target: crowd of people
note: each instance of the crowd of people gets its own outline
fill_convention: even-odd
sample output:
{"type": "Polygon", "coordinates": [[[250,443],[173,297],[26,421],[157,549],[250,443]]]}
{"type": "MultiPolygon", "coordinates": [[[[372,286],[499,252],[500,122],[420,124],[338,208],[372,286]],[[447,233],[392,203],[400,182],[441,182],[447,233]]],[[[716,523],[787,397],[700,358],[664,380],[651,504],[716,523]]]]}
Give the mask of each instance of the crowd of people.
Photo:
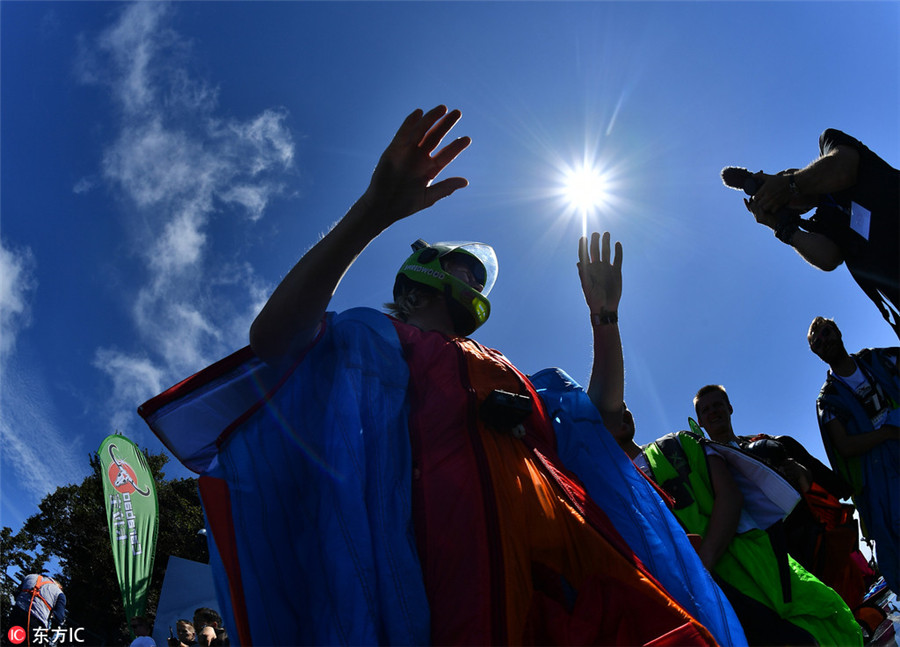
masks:
{"type": "MultiPolygon", "coordinates": [[[[878,567],[893,592],[900,586],[897,557],[900,504],[900,373],[897,348],[846,353],[836,322],[817,316],[807,332],[808,347],[830,367],[816,406],[831,470],[788,435],[736,435],[731,419],[734,409],[724,385],[704,385],[694,398],[696,424],[640,447],[635,442],[635,417],[625,404],[625,360],[618,320],[624,249],[606,233],[579,239],[577,267],[592,332],[593,359],[585,389],[557,368],[526,376],[499,352],[469,337],[489,318],[498,259],[486,243],[416,243],[398,270],[386,314],[367,308],[327,311],[345,271],[381,232],[468,185],[465,177],[436,178],[471,144],[467,136],[443,143],[461,115],[440,106],[409,114],[378,161],[367,189],[341,220],[298,260],[275,290],[250,328],[252,353],[283,376],[258,408],[241,417],[218,442],[219,459],[206,475],[205,497],[214,494],[232,530],[214,536],[232,607],[225,610],[228,625],[257,644],[338,644],[863,645],[864,634],[856,610],[873,575],[858,549],[857,509],[865,535],[875,541],[878,567]],[[290,593],[257,600],[252,591],[267,591],[270,572],[278,572],[293,584],[290,593]]],[[[897,333],[900,174],[851,136],[829,129],[820,138],[820,157],[806,168],[756,175],[747,209],[808,261],[828,271],[843,262],[897,333]]]]}
{"type": "MultiPolygon", "coordinates": [[[[10,626],[3,637],[3,645],[23,645],[30,647],[37,645],[61,645],[73,641],[64,628],[66,624],[66,597],[58,580],[41,574],[29,574],[21,580],[10,616],[10,626]]],[[[203,607],[196,609],[191,620],[177,619],[175,632],[171,630],[166,647],[228,647],[230,641],[221,616],[215,609],[203,607]]],[[[153,623],[144,615],[129,617],[128,626],[134,637],[128,647],[158,647],[152,636],[153,623]]],[[[83,638],[78,637],[77,642],[83,642],[83,638]]]]}
{"type": "MultiPolygon", "coordinates": [[[[216,610],[205,607],[196,609],[191,620],[185,619],[178,619],[175,624],[174,632],[170,626],[170,635],[167,639],[167,647],[226,647],[231,644],[221,616],[216,610]]],[[[135,638],[128,647],[158,647],[151,636],[152,628],[150,621],[145,616],[136,616],[130,619],[130,627],[135,638]]]]}
{"type": "MultiPolygon", "coordinates": [[[[578,433],[550,403],[556,403],[553,378],[526,377],[499,353],[468,338],[490,315],[488,295],[496,274],[494,253],[486,244],[429,244],[419,240],[397,274],[389,318],[358,310],[332,316],[326,309],[344,273],[373,238],[396,221],[428,207],[466,185],[465,178],[433,179],[470,144],[465,136],[438,148],[461,114],[441,107],[409,115],[378,163],[367,191],[336,226],[302,257],[271,296],[250,330],[254,353],[273,365],[311,364],[344,367],[354,363],[339,350],[350,344],[394,347],[409,409],[394,431],[409,433],[411,472],[409,516],[430,616],[427,640],[435,643],[500,644],[544,643],[659,644],[862,644],[862,633],[853,613],[866,587],[865,561],[859,558],[851,505],[839,501],[853,495],[867,534],[875,540],[880,568],[892,590],[897,590],[898,403],[896,349],[847,360],[835,322],[817,318],[809,330],[809,347],[832,368],[818,403],[824,439],[837,474],[823,465],[790,436],[736,436],[731,425],[732,406],[724,387],[710,384],[698,391],[694,406],[702,433],[677,432],[641,448],[634,445],[634,417],[624,404],[624,361],[618,323],[622,260],[621,244],[612,251],[609,233],[579,241],[579,274],[592,326],[594,358],[586,395],[595,409],[594,435],[607,428],[624,452],[669,499],[688,544],[673,533],[660,540],[668,551],[687,560],[686,575],[663,572],[638,535],[648,533],[609,505],[609,484],[591,474],[591,467],[566,455],[563,440],[578,433]],[[843,391],[857,364],[864,376],[848,382],[869,390],[843,391]],[[702,573],[709,573],[716,584],[701,596],[702,573]]],[[[873,300],[896,331],[898,174],[853,138],[829,129],[821,139],[821,158],[804,169],[755,176],[760,187],[746,205],[759,220],[818,267],[832,269],[843,260],[873,300]],[[808,222],[798,215],[814,205],[817,214],[808,222]]],[[[350,406],[366,407],[387,388],[380,382],[355,398],[350,406]]],[[[643,515],[665,515],[641,500],[630,504],[643,515]]],[[[385,377],[395,369],[381,362],[366,368],[385,377]]],[[[377,637],[392,642],[391,628],[380,628],[377,637]]]]}

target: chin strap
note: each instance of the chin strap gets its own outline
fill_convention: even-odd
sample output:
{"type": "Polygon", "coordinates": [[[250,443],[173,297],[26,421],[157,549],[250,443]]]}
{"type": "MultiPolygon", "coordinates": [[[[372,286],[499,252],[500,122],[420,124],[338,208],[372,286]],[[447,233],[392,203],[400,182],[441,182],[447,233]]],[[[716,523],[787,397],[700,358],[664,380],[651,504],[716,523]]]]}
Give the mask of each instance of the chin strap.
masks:
{"type": "Polygon", "coordinates": [[[444,289],[444,295],[447,306],[453,325],[454,330],[458,335],[463,336],[471,335],[477,327],[475,324],[474,317],[460,304],[456,300],[452,298],[452,292],[451,288],[448,284],[444,289]]]}

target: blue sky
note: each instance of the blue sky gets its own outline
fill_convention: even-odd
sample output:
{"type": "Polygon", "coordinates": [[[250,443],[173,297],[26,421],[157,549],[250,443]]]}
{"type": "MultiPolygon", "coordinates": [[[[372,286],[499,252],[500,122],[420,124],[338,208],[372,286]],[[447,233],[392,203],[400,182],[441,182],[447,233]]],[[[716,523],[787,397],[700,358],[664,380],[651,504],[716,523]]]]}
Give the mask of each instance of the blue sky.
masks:
{"type": "MultiPolygon", "coordinates": [[[[608,230],[624,244],[624,294],[619,312],[627,372],[626,397],[637,421],[639,443],[685,427],[695,389],[709,382],[726,384],[735,408],[735,431],[792,434],[824,460],[813,405],[826,369],[804,344],[807,325],[816,314],[836,317],[850,350],[898,342],[843,267],[828,274],[810,267],[744,211],[740,194],[722,186],[718,172],[729,164],[774,172],[814,160],[820,131],[834,126],[859,138],[894,166],[900,165],[900,3],[894,2],[515,2],[223,3],[1,2],[0,7],[0,493],[0,524],[17,530],[47,492],[88,474],[88,454],[116,429],[156,452],[162,447],[134,411],[141,402],[246,343],[249,323],[279,279],[360,194],[379,155],[406,113],[443,103],[464,113],[453,134],[472,136],[473,144],[450,168],[471,186],[379,236],[345,278],[332,305],[378,307],[389,298],[394,274],[413,240],[482,240],[495,246],[501,264],[491,320],[474,336],[501,350],[526,373],[557,365],[584,383],[590,366],[590,328],[574,265],[582,218],[559,194],[563,170],[589,158],[608,175],[610,198],[587,216],[589,229],[608,230]]],[[[189,475],[172,465],[169,476],[189,475]]]]}

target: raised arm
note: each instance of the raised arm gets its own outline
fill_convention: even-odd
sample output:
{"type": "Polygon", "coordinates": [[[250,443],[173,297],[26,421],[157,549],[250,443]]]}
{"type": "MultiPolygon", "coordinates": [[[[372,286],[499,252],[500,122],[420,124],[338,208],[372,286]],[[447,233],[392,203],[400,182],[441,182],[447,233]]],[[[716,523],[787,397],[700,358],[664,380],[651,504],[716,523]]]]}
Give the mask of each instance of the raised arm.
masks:
{"type": "Polygon", "coordinates": [[[605,426],[609,429],[617,429],[621,426],[624,409],[624,362],[618,324],[618,308],[622,290],[622,248],[620,242],[615,244],[615,255],[611,263],[610,232],[603,233],[602,241],[599,233],[593,232],[590,243],[583,236],[579,241],[579,255],[578,270],[584,295],[590,314],[593,337],[593,361],[587,393],[601,415],[605,426]]]}
{"type": "Polygon", "coordinates": [[[855,148],[845,145],[838,145],[803,169],[791,172],[786,171],[773,176],[766,176],[766,181],[755,194],[753,202],[758,204],[761,210],[773,213],[796,198],[816,196],[842,190],[852,186],[856,183],[859,163],[859,153],[855,148]],[[790,190],[792,179],[794,184],[794,191],[790,190]]]}
{"type": "Polygon", "coordinates": [[[819,233],[798,230],[789,238],[789,243],[798,253],[802,258],[812,265],[824,271],[831,271],[840,266],[844,259],[839,247],[828,237],[819,233]]]}
{"type": "Polygon", "coordinates": [[[312,340],[340,280],[366,246],[393,223],[430,206],[468,184],[466,178],[452,177],[433,184],[432,180],[471,143],[468,137],[459,137],[432,155],[462,115],[457,109],[448,113],[445,106],[439,106],[425,113],[418,108],[407,117],[378,161],[367,189],[341,220],[298,261],[275,290],[251,326],[250,343],[256,355],[268,362],[276,362],[300,352],[312,340]]]}
{"type": "MultiPolygon", "coordinates": [[[[813,266],[825,271],[831,271],[838,267],[843,261],[843,254],[836,243],[823,234],[815,232],[809,232],[799,229],[799,216],[790,229],[779,236],[782,241],[794,248],[801,257],[813,266]]],[[[754,195],[753,201],[744,200],[745,206],[754,216],[757,222],[766,226],[778,232],[781,223],[775,213],[764,210],[754,195]]],[[[784,176],[766,176],[770,179],[784,176]]],[[[768,179],[763,186],[769,184],[768,179]]]]}

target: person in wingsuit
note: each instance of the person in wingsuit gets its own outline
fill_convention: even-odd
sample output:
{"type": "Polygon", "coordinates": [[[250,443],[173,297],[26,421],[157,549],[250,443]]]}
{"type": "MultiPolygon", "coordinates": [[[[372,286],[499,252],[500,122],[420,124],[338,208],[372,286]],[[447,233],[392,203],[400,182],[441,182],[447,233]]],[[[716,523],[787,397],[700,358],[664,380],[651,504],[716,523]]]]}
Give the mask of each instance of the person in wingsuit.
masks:
{"type": "Polygon", "coordinates": [[[900,351],[897,347],[864,349],[852,354],[846,350],[841,332],[834,320],[817,315],[810,325],[807,337],[810,350],[830,367],[816,401],[817,415],[822,440],[832,466],[851,484],[853,500],[859,512],[865,536],[875,540],[875,552],[879,569],[892,592],[900,591],[900,351]]]}
{"type": "MultiPolygon", "coordinates": [[[[250,329],[252,352],[283,374],[278,385],[218,437],[216,456],[199,482],[213,541],[211,551],[224,616],[245,644],[453,644],[746,645],[745,637],[728,602],[690,551],[687,538],[654,490],[604,432],[600,412],[585,392],[558,369],[528,378],[499,353],[467,337],[488,319],[497,264],[493,249],[481,243],[417,243],[396,276],[389,316],[365,307],[334,314],[326,311],[342,276],[367,245],[386,228],[467,185],[465,178],[434,179],[471,141],[465,136],[438,148],[461,114],[442,107],[410,113],[377,163],[369,188],[332,230],[306,252],[273,293],[250,329]],[[273,572],[291,583],[290,595],[268,596],[273,572]]],[[[579,270],[595,336],[617,336],[617,310],[621,286],[621,247],[611,261],[609,234],[579,241],[579,270]]],[[[621,370],[621,353],[594,357],[593,374],[621,370]]]]}
{"type": "MultiPolygon", "coordinates": [[[[611,411],[616,400],[622,413],[616,426],[613,418],[605,418],[611,436],[626,456],[671,496],[674,513],[688,533],[705,567],[709,569],[733,605],[750,645],[862,645],[862,633],[849,608],[835,591],[827,587],[781,550],[774,548],[767,529],[775,533],[782,531],[781,520],[800,499],[800,493],[781,475],[739,448],[730,425],[731,408],[723,387],[717,385],[701,388],[695,406],[701,423],[717,444],[689,431],[667,435],[643,447],[636,445],[634,416],[624,403],[624,373],[610,375],[607,381],[600,381],[592,394],[595,402],[605,402],[604,408],[611,411]],[[750,466],[750,471],[743,474],[733,464],[737,459],[750,466]],[[769,497],[780,505],[772,505],[769,497]]],[[[603,349],[603,340],[595,340],[594,353],[621,352],[620,340],[603,349]]]]}

